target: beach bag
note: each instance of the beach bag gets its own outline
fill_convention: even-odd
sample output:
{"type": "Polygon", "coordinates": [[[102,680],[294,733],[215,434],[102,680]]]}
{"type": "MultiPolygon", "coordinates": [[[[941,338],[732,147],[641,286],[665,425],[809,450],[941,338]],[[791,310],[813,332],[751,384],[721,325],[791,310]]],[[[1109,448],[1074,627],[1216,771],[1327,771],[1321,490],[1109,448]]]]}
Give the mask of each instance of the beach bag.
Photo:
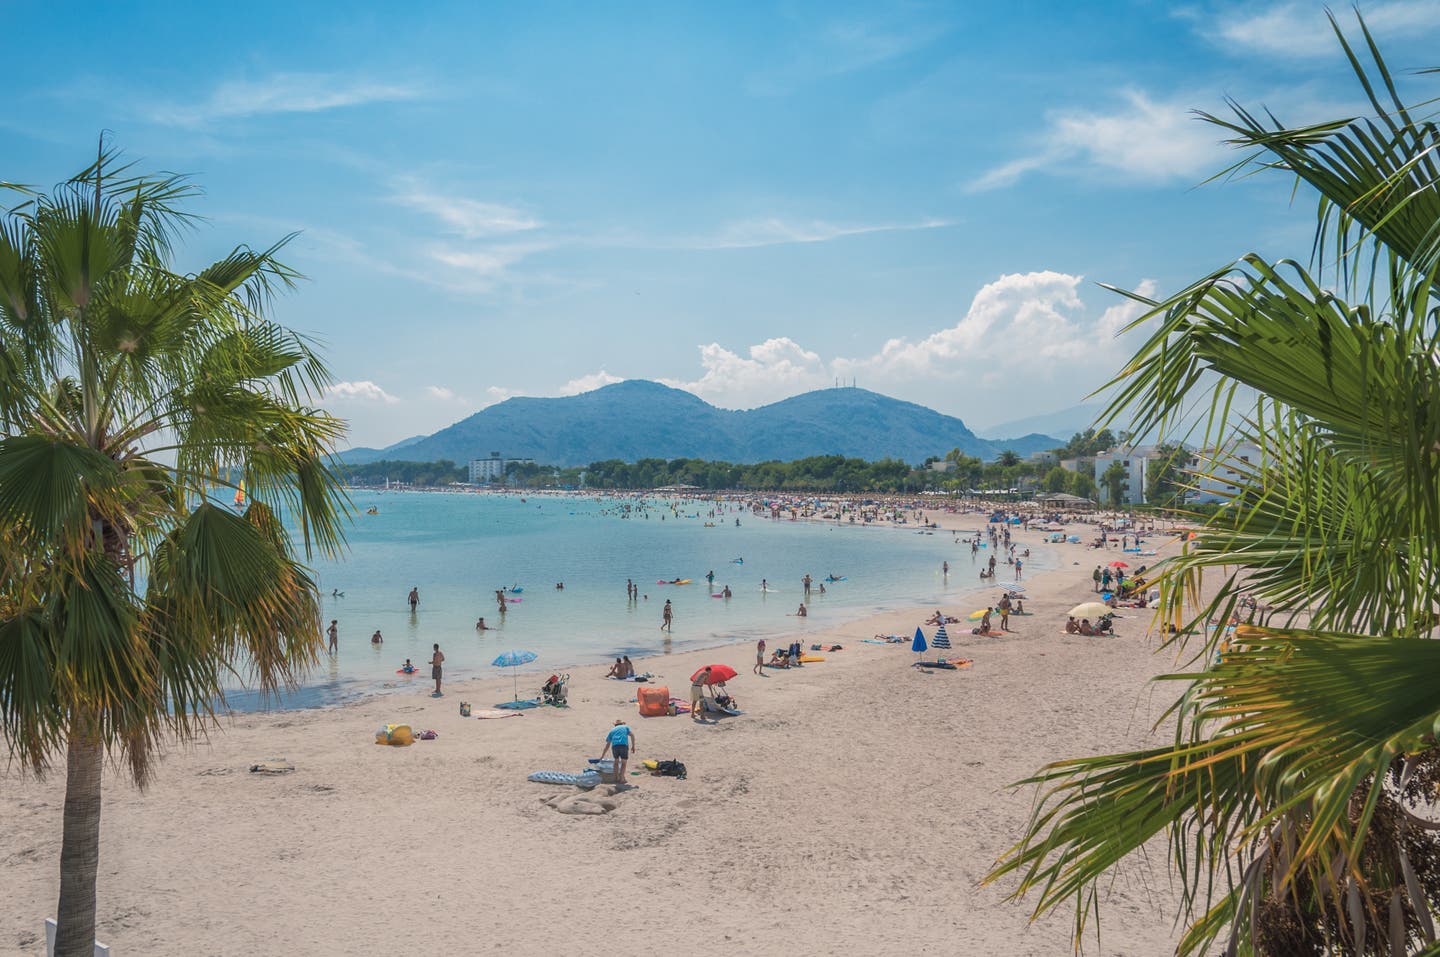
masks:
{"type": "Polygon", "coordinates": [[[655,773],[661,776],[675,777],[681,779],[686,778],[686,766],[677,760],[671,759],[672,760],[658,761],[656,768],[655,773]]]}
{"type": "Polygon", "coordinates": [[[468,702],[461,702],[459,705],[459,714],[463,717],[470,717],[472,714],[472,705],[468,702]]]}
{"type": "Polygon", "coordinates": [[[637,689],[637,700],[639,715],[644,716],[666,716],[669,712],[670,700],[669,690],[667,686],[655,686],[637,689]]]}

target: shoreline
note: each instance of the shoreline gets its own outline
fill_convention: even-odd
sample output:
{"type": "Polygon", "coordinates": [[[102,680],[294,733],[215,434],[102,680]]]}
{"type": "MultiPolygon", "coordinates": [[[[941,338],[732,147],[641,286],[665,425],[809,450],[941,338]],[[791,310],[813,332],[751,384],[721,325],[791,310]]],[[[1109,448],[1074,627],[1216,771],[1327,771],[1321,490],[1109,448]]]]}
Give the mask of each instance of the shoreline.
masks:
{"type": "MultiPolygon", "coordinates": [[[[713,642],[687,647],[671,652],[656,650],[631,658],[639,666],[642,662],[661,663],[677,655],[721,651],[748,645],[761,637],[770,644],[800,636],[847,629],[852,625],[894,614],[924,610],[922,617],[932,610],[929,603],[917,604],[915,608],[887,608],[870,602],[838,621],[827,622],[818,632],[788,624],[777,631],[749,632],[727,638],[712,634],[713,642]]],[[[417,675],[398,681],[383,677],[371,681],[355,678],[358,688],[336,699],[292,706],[260,703],[256,689],[238,688],[232,690],[236,698],[255,698],[255,707],[216,709],[216,719],[231,715],[266,713],[293,713],[353,706],[372,698],[382,699],[411,691],[411,684],[424,685],[428,672],[422,667],[417,675]]],[[[979,531],[983,533],[989,521],[982,513],[943,511],[931,516],[937,523],[924,529],[949,535],[979,531]],[[974,527],[958,527],[969,518],[974,520],[974,527]]],[[[516,670],[520,676],[538,676],[609,664],[609,653],[592,662],[582,656],[543,667],[522,666],[516,670]]],[[[1054,545],[1041,542],[1022,543],[1033,551],[1027,562],[1036,561],[1036,576],[1061,569],[1060,552],[1054,545]]],[[[950,603],[1003,585],[999,579],[971,582],[960,594],[949,596],[950,603]]],[[[842,525],[839,521],[808,516],[791,519],[773,519],[761,516],[757,520],[784,525],[790,522],[826,525],[842,525]]],[[[844,523],[846,527],[901,531],[918,530],[922,527],[875,522],[844,523]]],[[[322,650],[311,673],[312,678],[333,658],[322,650]]],[[[280,696],[302,696],[318,687],[310,683],[280,696]]],[[[490,681],[477,673],[454,679],[454,683],[490,681]]],[[[590,497],[589,493],[544,490],[558,496],[590,497]]],[[[486,489],[453,493],[434,489],[445,494],[498,494],[486,489]]],[[[616,497],[635,497],[630,493],[616,493],[616,497]]],[[[1000,570],[1009,566],[997,563],[997,577],[1000,570]]],[[[683,500],[695,504],[710,500],[683,500]]],[[[394,490],[398,494],[420,490],[394,490]]],[[[695,641],[709,642],[709,638],[699,638],[695,641]]]]}
{"type": "MultiPolygon", "coordinates": [[[[540,708],[503,721],[459,716],[461,700],[481,710],[512,696],[509,674],[457,682],[434,700],[423,677],[410,695],[372,695],[344,706],[227,714],[206,741],[167,748],[145,793],[106,768],[97,936],[121,953],[173,954],[267,952],[281,939],[296,954],[431,952],[537,954],[586,945],[611,932],[620,901],[628,939],[677,938],[700,924],[731,954],[818,953],[910,954],[999,953],[1045,957],[1071,952],[1069,910],[1030,922],[1031,901],[1006,902],[1007,886],[981,887],[978,881],[1023,829],[1034,793],[1011,785],[1055,758],[1152,746],[1170,733],[1152,726],[1171,701],[1147,679],[1173,669],[1147,632],[1148,612],[1126,612],[1115,638],[1066,636],[1063,612],[1092,595],[1088,565],[1102,553],[1077,544],[1060,548],[1055,567],[1025,577],[1028,616],[1011,620],[1015,632],[990,639],[953,625],[951,657],[971,657],[973,668],[933,674],[914,668],[909,646],[864,643],[875,632],[909,634],[934,605],[883,612],[808,633],[805,644],[844,645],[824,662],[756,678],[753,652],[736,642],[636,663],[683,699],[690,672],[707,663],[729,663],[740,675],[728,684],[746,714],[703,725],[685,716],[639,718],[633,698],[640,685],[604,679],[602,665],[572,671],[568,709],[540,708]],[[628,721],[638,737],[632,761],[680,759],[688,778],[633,777],[634,789],[590,797],[611,807],[605,814],[574,814],[576,789],[528,782],[532,770],[580,771],[616,718],[628,721]],[[399,749],[374,745],[375,728],[389,722],[436,729],[439,738],[399,749]],[[247,771],[256,762],[284,758],[297,770],[274,777],[247,771]]],[[[42,781],[1,771],[0,811],[28,824],[0,835],[0,855],[12,880],[12,906],[0,919],[0,948],[30,953],[57,894],[64,769],[42,781]]],[[[1174,949],[1174,896],[1160,846],[1105,888],[1104,954],[1156,954],[1174,949]]]]}

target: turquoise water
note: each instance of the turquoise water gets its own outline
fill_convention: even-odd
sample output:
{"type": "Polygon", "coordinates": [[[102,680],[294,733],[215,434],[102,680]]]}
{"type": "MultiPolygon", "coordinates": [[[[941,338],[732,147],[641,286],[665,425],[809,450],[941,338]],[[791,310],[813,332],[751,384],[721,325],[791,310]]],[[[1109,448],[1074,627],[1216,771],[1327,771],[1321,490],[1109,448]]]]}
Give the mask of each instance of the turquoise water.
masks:
{"type": "MultiPolygon", "coordinates": [[[[489,664],[503,650],[526,649],[539,659],[522,672],[521,689],[534,695],[535,675],[584,664],[705,647],[736,640],[813,632],[878,611],[927,603],[944,605],[951,613],[970,611],[963,597],[984,592],[969,553],[949,532],[772,519],[708,502],[681,503],[678,516],[656,499],[642,517],[621,518],[617,500],[578,497],[386,492],[354,492],[357,511],[345,559],[316,565],[325,623],[338,619],[339,653],[325,656],[304,687],[279,701],[285,707],[320,706],[386,687],[427,687],[431,644],[438,642],[446,657],[446,680],[503,674],[489,664]],[[503,618],[496,613],[495,590],[518,583],[524,590],[503,618]],[[792,617],[803,597],[802,577],[809,572],[815,582],[806,619],[792,617]],[[665,599],[674,602],[674,630],[668,636],[659,630],[665,599]],[[733,598],[712,599],[704,577],[714,570],[716,593],[729,584],[733,598]],[[819,595],[819,581],[830,573],[848,578],[819,595]],[[421,670],[413,678],[395,673],[408,656],[421,670]],[[626,601],[627,577],[649,598],[626,601]],[[693,578],[689,586],[659,585],[657,579],[693,578]],[[421,598],[413,616],[406,600],[412,586],[421,598]],[[476,632],[476,618],[483,615],[493,631],[476,632]],[[374,647],[369,638],[379,628],[385,641],[374,647]],[[948,580],[940,572],[946,559],[952,565],[948,580]],[[775,591],[761,593],[762,578],[775,591]]],[[[250,708],[258,702],[243,692],[229,696],[231,707],[250,708]]],[[[1045,568],[1045,555],[1036,554],[1032,569],[1045,568]]]]}

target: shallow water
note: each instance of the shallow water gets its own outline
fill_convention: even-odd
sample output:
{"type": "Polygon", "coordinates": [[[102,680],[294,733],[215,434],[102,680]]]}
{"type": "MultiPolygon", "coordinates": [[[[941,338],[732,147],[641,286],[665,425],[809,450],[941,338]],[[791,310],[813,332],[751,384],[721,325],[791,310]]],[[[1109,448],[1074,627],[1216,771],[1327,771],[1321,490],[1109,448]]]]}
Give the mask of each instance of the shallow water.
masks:
{"type": "MultiPolygon", "coordinates": [[[[645,517],[621,518],[617,500],[577,497],[355,491],[356,517],[344,560],[316,564],[325,622],[339,620],[339,653],[324,657],[303,688],[280,698],[279,707],[321,706],[387,687],[421,689],[428,686],[430,644],[438,642],[446,657],[446,680],[505,674],[489,664],[502,650],[526,649],[540,656],[519,675],[521,696],[535,696],[538,671],[563,670],[567,666],[690,649],[743,639],[809,632],[889,609],[939,601],[952,614],[964,614],[980,602],[964,596],[995,590],[977,579],[978,562],[989,558],[982,548],[975,562],[951,532],[770,519],[710,502],[671,503],[653,499],[645,517]],[[524,589],[503,617],[496,613],[495,589],[518,584],[524,589]],[[792,617],[803,597],[802,578],[808,573],[815,579],[807,618],[792,617]],[[665,599],[674,606],[673,634],[659,631],[665,599]],[[713,599],[704,577],[713,569],[716,593],[729,584],[733,598],[713,599]],[[819,595],[820,580],[830,573],[848,578],[819,595]],[[641,601],[626,601],[626,578],[640,585],[641,601]],[[395,674],[407,657],[420,669],[414,677],[395,674]],[[693,578],[689,586],[656,585],[657,579],[693,578]],[[413,616],[406,601],[412,585],[421,599],[413,616]],[[474,625],[481,614],[493,630],[479,634],[474,625]],[[370,636],[379,628],[385,642],[372,646],[370,636]],[[945,559],[952,567],[947,579],[940,572],[945,559]],[[761,592],[763,578],[774,591],[761,592]]],[[[261,702],[239,690],[227,697],[231,708],[249,709],[261,702]]],[[[1039,552],[1027,567],[1042,571],[1046,557],[1039,552]]]]}

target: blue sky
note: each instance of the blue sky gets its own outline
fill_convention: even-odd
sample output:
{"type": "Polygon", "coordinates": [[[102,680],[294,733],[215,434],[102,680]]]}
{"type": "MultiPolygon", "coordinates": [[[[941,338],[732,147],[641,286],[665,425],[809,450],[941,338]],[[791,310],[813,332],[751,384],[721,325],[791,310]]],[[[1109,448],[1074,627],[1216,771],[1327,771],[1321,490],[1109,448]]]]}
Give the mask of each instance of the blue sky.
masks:
{"type": "MultiPolygon", "coordinates": [[[[565,395],[621,378],[659,378],[726,407],[751,407],[843,378],[962,417],[975,428],[1075,404],[1120,364],[1128,345],[1114,334],[1135,312],[1095,283],[1165,292],[1246,252],[1305,256],[1314,206],[1278,176],[1199,186],[1231,158],[1190,109],[1220,111],[1227,95],[1297,124],[1365,110],[1318,3],[729,3],[249,4],[220,13],[190,4],[0,3],[7,30],[7,108],[0,116],[0,179],[47,185],[84,166],[101,129],[144,167],[190,172],[207,193],[194,207],[208,222],[185,244],[182,266],[195,267],[241,241],[259,246],[301,229],[286,256],[309,280],[276,305],[275,317],[322,340],[338,382],[327,404],[351,420],[354,444],[379,445],[438,428],[510,395],[565,395]]],[[[1389,0],[1361,5],[1398,72],[1434,66],[1440,3],[1389,0]]],[[[1434,78],[1406,76],[1412,99],[1438,95],[1434,78]]]]}

